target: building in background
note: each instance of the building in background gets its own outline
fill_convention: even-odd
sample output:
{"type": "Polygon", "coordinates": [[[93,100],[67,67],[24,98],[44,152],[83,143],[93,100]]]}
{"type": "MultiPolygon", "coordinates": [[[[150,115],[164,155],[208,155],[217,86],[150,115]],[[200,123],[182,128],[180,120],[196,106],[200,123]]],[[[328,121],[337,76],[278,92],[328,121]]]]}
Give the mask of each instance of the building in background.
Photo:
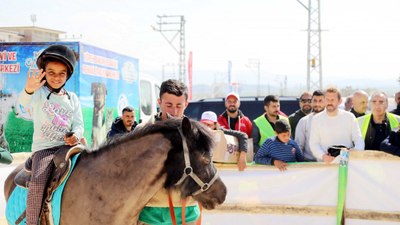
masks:
{"type": "Polygon", "coordinates": [[[0,42],[53,42],[60,41],[60,35],[67,32],[62,31],[44,28],[33,26],[22,26],[20,27],[0,27],[0,42]]]}

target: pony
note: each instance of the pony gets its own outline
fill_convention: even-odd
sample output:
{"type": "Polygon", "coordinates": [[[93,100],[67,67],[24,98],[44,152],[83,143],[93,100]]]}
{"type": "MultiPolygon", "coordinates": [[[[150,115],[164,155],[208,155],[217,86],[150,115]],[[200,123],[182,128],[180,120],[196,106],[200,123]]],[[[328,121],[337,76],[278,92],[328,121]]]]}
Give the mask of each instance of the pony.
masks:
{"type": "MultiPolygon", "coordinates": [[[[172,118],[167,121],[144,125],[133,132],[111,139],[95,150],[82,152],[67,182],[62,197],[60,225],[93,224],[137,224],[139,214],[149,200],[162,188],[179,190],[182,198],[191,196],[206,209],[213,209],[224,202],[227,192],[226,187],[220,178],[212,160],[212,149],[214,145],[211,131],[206,127],[198,122],[185,118],[177,119],[172,118]]],[[[12,171],[5,183],[5,194],[7,200],[15,186],[13,180],[17,171],[12,171]]],[[[22,169],[22,165],[15,169],[22,169]]]]}

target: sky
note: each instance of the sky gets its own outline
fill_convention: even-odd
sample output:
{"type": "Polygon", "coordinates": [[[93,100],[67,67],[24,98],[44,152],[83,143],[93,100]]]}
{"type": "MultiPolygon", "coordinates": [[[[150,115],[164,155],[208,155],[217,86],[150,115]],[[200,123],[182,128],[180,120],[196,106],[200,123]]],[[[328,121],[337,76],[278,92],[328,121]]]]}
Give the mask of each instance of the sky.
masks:
{"type": "MultiPolygon", "coordinates": [[[[232,61],[232,80],[241,84],[257,84],[257,70],[249,65],[249,60],[256,59],[260,61],[261,84],[279,85],[287,78],[287,86],[306,89],[307,57],[307,10],[295,0],[250,0],[246,1],[232,0],[113,0],[58,1],[42,0],[3,0],[0,18],[0,27],[15,26],[31,26],[30,15],[35,14],[37,18],[36,26],[68,32],[66,37],[81,37],[78,41],[122,53],[139,59],[141,72],[161,77],[164,67],[164,74],[178,76],[178,55],[159,32],[151,28],[158,22],[157,15],[183,15],[185,19],[186,53],[193,52],[193,84],[208,84],[214,82],[227,82],[228,61],[232,61]]],[[[321,0],[322,58],[323,86],[333,84],[358,88],[381,88],[381,84],[389,92],[399,89],[400,63],[400,1],[396,0],[321,0]]],[[[309,1],[301,1],[307,5],[309,1]]]]}

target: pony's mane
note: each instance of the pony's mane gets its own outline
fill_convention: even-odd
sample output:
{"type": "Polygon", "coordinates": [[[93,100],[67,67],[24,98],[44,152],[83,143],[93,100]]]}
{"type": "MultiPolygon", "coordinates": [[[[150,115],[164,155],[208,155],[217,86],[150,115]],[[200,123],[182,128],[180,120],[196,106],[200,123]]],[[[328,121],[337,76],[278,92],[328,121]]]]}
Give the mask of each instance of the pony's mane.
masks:
{"type": "MultiPolygon", "coordinates": [[[[171,118],[166,121],[157,121],[153,123],[146,124],[142,126],[136,127],[134,132],[129,133],[113,137],[108,139],[100,146],[98,148],[91,151],[84,152],[83,154],[89,154],[95,156],[100,155],[104,152],[111,151],[115,150],[118,145],[138,139],[142,137],[150,134],[161,133],[166,137],[170,139],[174,146],[176,144],[182,147],[181,138],[179,138],[178,128],[181,127],[182,119],[171,118]]],[[[211,133],[208,128],[201,124],[192,120],[191,125],[192,132],[188,133],[184,133],[190,143],[191,140],[196,140],[197,144],[202,144],[204,149],[210,149],[214,144],[213,140],[211,137],[211,133]]]]}
{"type": "MultiPolygon", "coordinates": [[[[120,150],[119,146],[129,144],[134,152],[136,147],[133,141],[142,137],[153,134],[160,133],[171,142],[171,148],[169,151],[162,170],[158,175],[154,177],[154,181],[158,180],[164,173],[168,175],[163,187],[168,189],[175,186],[175,185],[182,176],[185,165],[183,150],[183,142],[179,130],[182,129],[182,132],[186,141],[189,152],[191,164],[194,172],[204,170],[204,162],[203,157],[208,157],[211,161],[211,151],[214,145],[213,135],[210,129],[206,126],[200,123],[186,118],[180,119],[171,118],[166,121],[158,121],[154,123],[135,128],[134,132],[112,138],[107,141],[96,150],[82,153],[81,158],[92,158],[100,157],[107,152],[116,151],[115,154],[120,150]]],[[[195,189],[199,186],[193,181],[189,179],[188,185],[195,189]]],[[[156,142],[152,142],[150,141],[146,147],[152,147],[156,142]]]]}

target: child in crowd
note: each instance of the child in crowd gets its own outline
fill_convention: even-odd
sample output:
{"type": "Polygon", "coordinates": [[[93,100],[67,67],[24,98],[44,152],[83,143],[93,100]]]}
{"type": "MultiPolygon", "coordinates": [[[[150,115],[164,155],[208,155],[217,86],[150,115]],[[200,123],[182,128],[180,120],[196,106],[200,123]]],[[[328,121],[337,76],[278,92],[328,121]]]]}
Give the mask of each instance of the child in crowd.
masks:
{"type": "Polygon", "coordinates": [[[206,111],[202,113],[200,122],[201,122],[213,130],[221,130],[225,133],[223,134],[231,135],[237,138],[238,139],[239,147],[239,156],[237,164],[238,166],[239,171],[243,171],[246,167],[246,158],[248,147],[248,137],[246,133],[240,131],[227,129],[220,127],[220,126],[217,121],[217,116],[214,112],[210,111],[206,111]]]}
{"type": "Polygon", "coordinates": [[[281,171],[286,170],[287,162],[299,162],[304,161],[303,154],[298,146],[296,142],[290,139],[290,124],[285,120],[281,119],[276,121],[275,126],[275,132],[276,136],[267,139],[263,144],[255,156],[255,163],[258,164],[273,165],[281,171]]]}

